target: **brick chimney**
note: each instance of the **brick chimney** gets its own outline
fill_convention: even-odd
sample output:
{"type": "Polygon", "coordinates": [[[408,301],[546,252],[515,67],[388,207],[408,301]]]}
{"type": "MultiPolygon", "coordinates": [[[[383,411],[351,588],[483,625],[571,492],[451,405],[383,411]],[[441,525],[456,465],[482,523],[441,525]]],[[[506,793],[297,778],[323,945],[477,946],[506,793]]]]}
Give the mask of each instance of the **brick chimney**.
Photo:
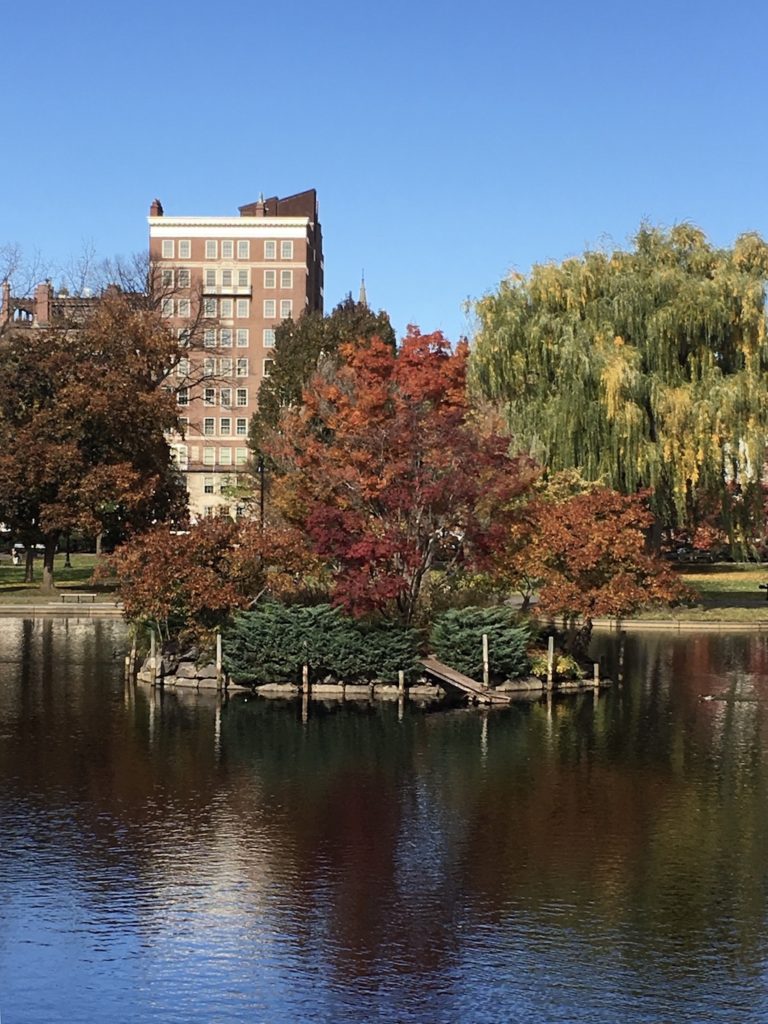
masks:
{"type": "Polygon", "coordinates": [[[34,322],[36,325],[43,326],[50,324],[52,312],[53,289],[50,280],[38,285],[35,290],[34,297],[34,322]]]}
{"type": "Polygon", "coordinates": [[[150,217],[162,217],[164,214],[163,207],[159,199],[155,198],[152,203],[150,207],[150,217]]]}

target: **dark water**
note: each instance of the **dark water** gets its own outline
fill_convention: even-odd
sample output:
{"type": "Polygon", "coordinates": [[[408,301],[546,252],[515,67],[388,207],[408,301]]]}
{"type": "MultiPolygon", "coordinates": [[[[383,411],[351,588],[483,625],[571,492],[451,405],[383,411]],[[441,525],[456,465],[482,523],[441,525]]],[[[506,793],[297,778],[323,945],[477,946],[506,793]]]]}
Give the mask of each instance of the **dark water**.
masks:
{"type": "MultiPolygon", "coordinates": [[[[219,708],[214,698],[126,690],[121,679],[122,626],[111,622],[25,622],[0,619],[0,1013],[3,1024],[114,1022],[483,1022],[763,1022],[768,1020],[768,720],[768,640],[744,635],[627,638],[627,683],[595,700],[591,694],[499,712],[423,712],[410,709],[318,706],[303,724],[300,708],[236,699],[219,708]],[[722,691],[759,698],[748,702],[699,702],[699,694],[722,691]]],[[[612,659],[615,641],[607,636],[597,646],[612,659]]]]}

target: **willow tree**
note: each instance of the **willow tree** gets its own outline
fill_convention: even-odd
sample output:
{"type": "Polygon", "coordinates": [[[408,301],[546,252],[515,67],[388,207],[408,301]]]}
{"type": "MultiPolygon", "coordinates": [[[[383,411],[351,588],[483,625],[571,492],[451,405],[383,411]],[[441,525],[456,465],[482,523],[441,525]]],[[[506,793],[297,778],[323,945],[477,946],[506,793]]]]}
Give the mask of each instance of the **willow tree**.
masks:
{"type": "Polygon", "coordinates": [[[562,263],[535,266],[528,277],[513,275],[475,305],[479,323],[472,362],[471,380],[484,396],[504,403],[517,442],[553,471],[576,467],[586,478],[627,493],[650,487],[654,510],[665,524],[694,528],[706,508],[717,507],[732,539],[745,530],[751,514],[762,507],[761,479],[768,433],[768,340],[766,336],[765,293],[768,270],[768,245],[755,233],[741,236],[730,250],[714,248],[699,229],[685,223],[670,230],[642,227],[629,250],[591,251],[562,263]]]}

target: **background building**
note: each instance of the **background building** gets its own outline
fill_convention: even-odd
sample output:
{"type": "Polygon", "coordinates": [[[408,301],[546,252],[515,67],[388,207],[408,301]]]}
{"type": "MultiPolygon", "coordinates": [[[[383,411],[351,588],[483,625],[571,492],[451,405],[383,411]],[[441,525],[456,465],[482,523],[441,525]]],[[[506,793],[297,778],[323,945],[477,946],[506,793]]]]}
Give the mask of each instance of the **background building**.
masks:
{"type": "Polygon", "coordinates": [[[316,191],[312,189],[286,198],[273,197],[240,207],[240,217],[166,216],[158,199],[151,204],[149,217],[150,259],[161,288],[163,316],[170,318],[189,354],[179,363],[178,400],[185,434],[173,440],[177,461],[186,476],[192,514],[198,517],[234,511],[230,492],[236,473],[248,463],[248,425],[256,407],[259,384],[270,368],[276,327],[282,320],[323,308],[322,230],[319,224],[316,191]]]}

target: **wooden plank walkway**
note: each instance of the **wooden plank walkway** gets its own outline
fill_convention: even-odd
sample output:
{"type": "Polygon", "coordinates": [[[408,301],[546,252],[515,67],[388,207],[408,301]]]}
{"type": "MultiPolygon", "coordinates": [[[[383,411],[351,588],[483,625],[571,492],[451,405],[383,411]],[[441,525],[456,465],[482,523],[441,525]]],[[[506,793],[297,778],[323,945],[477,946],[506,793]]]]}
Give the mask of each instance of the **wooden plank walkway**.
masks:
{"type": "Polygon", "coordinates": [[[445,689],[451,692],[464,695],[478,704],[491,705],[508,705],[512,703],[512,697],[508,694],[484,688],[482,684],[442,663],[436,659],[430,657],[421,659],[421,664],[427,673],[437,679],[445,689]]]}

